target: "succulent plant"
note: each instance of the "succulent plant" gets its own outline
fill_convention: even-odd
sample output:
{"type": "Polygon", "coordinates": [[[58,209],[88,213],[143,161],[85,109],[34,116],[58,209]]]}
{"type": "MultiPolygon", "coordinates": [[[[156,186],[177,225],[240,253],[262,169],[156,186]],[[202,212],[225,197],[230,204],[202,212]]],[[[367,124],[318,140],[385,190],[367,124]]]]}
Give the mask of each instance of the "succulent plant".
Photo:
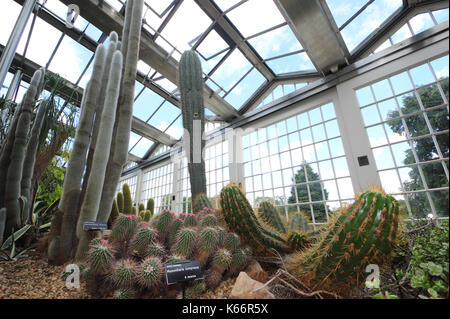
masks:
{"type": "Polygon", "coordinates": [[[197,219],[195,214],[185,214],[184,223],[182,224],[186,227],[195,227],[197,224],[197,219]]]}
{"type": "Polygon", "coordinates": [[[146,210],[150,211],[152,217],[154,215],[154,211],[155,203],[153,198],[149,198],[151,199],[148,199],[147,203],[146,210]]]}
{"type": "Polygon", "coordinates": [[[124,288],[121,288],[114,291],[113,298],[116,299],[133,299],[135,295],[135,293],[133,290],[124,288]]]}
{"type": "Polygon", "coordinates": [[[366,266],[370,264],[382,265],[390,256],[398,230],[399,212],[398,202],[392,197],[386,194],[380,189],[371,189],[358,197],[353,204],[336,213],[333,219],[322,232],[319,240],[311,247],[302,252],[294,254],[286,261],[286,266],[289,271],[308,284],[320,289],[324,288],[344,293],[355,286],[358,282],[358,278],[363,278],[366,266]]]}
{"type": "Polygon", "coordinates": [[[214,209],[214,208],[211,202],[205,193],[200,193],[194,198],[193,203],[193,209],[196,214],[205,208],[214,209]]]}
{"type": "Polygon", "coordinates": [[[191,228],[183,228],[179,230],[174,248],[174,254],[182,256],[187,259],[192,253],[195,247],[197,234],[195,230],[191,228]]]}
{"type": "Polygon", "coordinates": [[[91,248],[88,255],[90,266],[91,271],[96,274],[102,274],[108,271],[110,267],[113,260],[113,255],[114,253],[107,240],[101,240],[101,243],[91,244],[91,248]]]}
{"type": "Polygon", "coordinates": [[[121,241],[126,241],[130,240],[133,236],[136,228],[138,224],[138,220],[135,215],[119,215],[114,224],[111,233],[110,238],[114,240],[121,241]]]}
{"type": "Polygon", "coordinates": [[[163,273],[163,267],[162,263],[160,259],[156,257],[148,257],[142,261],[138,269],[137,275],[139,284],[146,288],[151,288],[157,286],[161,281],[163,273]]]}
{"type": "Polygon", "coordinates": [[[118,192],[117,197],[117,203],[119,211],[122,214],[124,214],[124,196],[122,192],[118,192]]]}
{"type": "Polygon", "coordinates": [[[142,203],[141,202],[138,206],[139,210],[138,208],[139,212],[140,212],[144,211],[145,213],[146,208],[145,210],[145,205],[142,203]]]}
{"type": "Polygon", "coordinates": [[[135,262],[131,259],[122,259],[115,263],[112,268],[111,281],[118,287],[127,288],[132,287],[135,282],[137,273],[137,268],[135,262]]]}
{"type": "Polygon", "coordinates": [[[130,246],[130,250],[137,253],[137,254],[142,256],[147,250],[150,245],[156,240],[157,236],[157,231],[149,226],[148,224],[142,223],[139,227],[131,242],[130,246]]]}

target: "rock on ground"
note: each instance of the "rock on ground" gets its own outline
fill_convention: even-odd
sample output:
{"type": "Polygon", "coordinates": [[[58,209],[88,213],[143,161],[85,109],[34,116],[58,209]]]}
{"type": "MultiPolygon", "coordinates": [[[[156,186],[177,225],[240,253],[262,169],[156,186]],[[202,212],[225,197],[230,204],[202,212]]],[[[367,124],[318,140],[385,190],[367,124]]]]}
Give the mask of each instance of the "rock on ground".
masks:
{"type": "Polygon", "coordinates": [[[230,299],[275,299],[274,295],[268,291],[267,287],[261,288],[264,284],[253,279],[248,276],[246,272],[241,272],[238,277],[230,295],[230,299]]]}

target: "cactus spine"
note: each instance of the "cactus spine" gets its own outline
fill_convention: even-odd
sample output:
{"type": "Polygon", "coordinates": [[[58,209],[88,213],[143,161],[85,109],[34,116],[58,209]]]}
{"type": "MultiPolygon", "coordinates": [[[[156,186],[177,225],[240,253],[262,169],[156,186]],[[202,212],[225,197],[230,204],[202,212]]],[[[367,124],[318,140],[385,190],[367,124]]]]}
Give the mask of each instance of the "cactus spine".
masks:
{"type": "Polygon", "coordinates": [[[324,288],[334,290],[343,293],[347,292],[358,283],[358,278],[363,278],[366,266],[373,263],[380,265],[389,258],[397,233],[399,217],[399,210],[397,201],[379,189],[367,191],[357,198],[353,204],[345,208],[341,214],[337,213],[334,221],[329,223],[328,227],[323,232],[320,240],[309,249],[290,256],[286,263],[287,269],[303,280],[316,288],[322,289],[324,288]]]}
{"type": "Polygon", "coordinates": [[[117,195],[117,203],[119,211],[122,214],[124,214],[124,197],[122,192],[119,192],[117,195]]]}
{"type": "Polygon", "coordinates": [[[283,234],[287,233],[286,232],[286,228],[282,220],[281,219],[280,214],[278,210],[271,202],[267,201],[264,201],[259,204],[258,210],[259,216],[264,222],[275,230],[283,234]]]}
{"type": "Polygon", "coordinates": [[[206,184],[205,163],[202,156],[202,152],[205,146],[205,142],[202,137],[205,129],[205,114],[203,98],[203,79],[200,59],[194,51],[185,51],[181,58],[179,66],[179,86],[181,94],[183,124],[184,128],[189,134],[188,138],[184,140],[185,146],[184,148],[187,155],[192,197],[194,200],[200,193],[206,193],[206,184]]]}
{"type": "Polygon", "coordinates": [[[193,204],[193,208],[195,213],[199,212],[205,208],[209,208],[213,209],[214,208],[211,202],[205,193],[199,193],[194,199],[193,204]]]}

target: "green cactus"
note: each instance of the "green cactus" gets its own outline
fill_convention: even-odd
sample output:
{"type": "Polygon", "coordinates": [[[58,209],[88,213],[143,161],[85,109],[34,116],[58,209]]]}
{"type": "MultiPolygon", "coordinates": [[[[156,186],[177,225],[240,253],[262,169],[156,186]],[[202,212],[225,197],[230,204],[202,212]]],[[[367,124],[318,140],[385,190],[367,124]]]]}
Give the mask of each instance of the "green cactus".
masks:
{"type": "Polygon", "coordinates": [[[154,214],[154,211],[155,203],[153,198],[150,198],[149,200],[148,198],[147,205],[146,209],[151,212],[151,216],[155,215],[154,214]]]}
{"type": "Polygon", "coordinates": [[[163,257],[165,254],[165,250],[163,246],[161,244],[157,243],[152,243],[148,248],[146,252],[146,257],[163,257]]]}
{"type": "Polygon", "coordinates": [[[278,209],[269,201],[262,201],[259,205],[257,211],[262,221],[269,226],[280,233],[285,234],[286,232],[286,228],[280,216],[280,213],[278,209]]]}
{"type": "Polygon", "coordinates": [[[181,95],[183,126],[186,131],[189,132],[189,139],[186,149],[190,179],[192,198],[195,199],[200,194],[206,194],[206,184],[205,163],[201,153],[205,146],[205,142],[202,137],[205,129],[205,112],[203,98],[204,87],[201,63],[199,58],[193,49],[184,52],[180,60],[179,67],[179,87],[181,95]]]}
{"type": "Polygon", "coordinates": [[[101,242],[96,244],[91,244],[91,248],[88,254],[88,257],[91,271],[96,274],[102,274],[106,272],[110,268],[114,253],[111,247],[106,240],[101,240],[101,242]]]}
{"type": "Polygon", "coordinates": [[[155,230],[144,223],[140,225],[137,232],[134,236],[131,242],[130,247],[130,251],[132,252],[136,252],[136,254],[140,256],[144,255],[144,252],[145,254],[149,245],[150,245],[156,240],[157,234],[155,230]]]}
{"type": "Polygon", "coordinates": [[[240,239],[238,235],[234,233],[230,233],[225,237],[224,247],[232,253],[239,247],[240,243],[240,239]]]}
{"type": "Polygon", "coordinates": [[[309,229],[308,222],[309,222],[307,217],[301,212],[293,212],[289,217],[288,225],[288,229],[294,231],[298,231],[307,232],[309,229]]]}
{"type": "Polygon", "coordinates": [[[199,234],[197,249],[195,259],[199,261],[202,266],[205,264],[216,248],[219,237],[217,230],[211,227],[207,227],[202,230],[199,234]]]}
{"type": "Polygon", "coordinates": [[[174,254],[182,256],[186,258],[190,256],[194,249],[196,241],[196,238],[197,234],[195,230],[191,228],[183,228],[179,230],[178,234],[174,248],[174,254]]]}
{"type": "Polygon", "coordinates": [[[187,288],[185,294],[185,298],[188,299],[195,299],[201,296],[204,291],[206,290],[206,286],[204,280],[197,280],[193,282],[192,285],[187,288]]]}
{"type": "Polygon", "coordinates": [[[354,288],[357,283],[364,280],[357,280],[364,277],[365,267],[370,264],[380,264],[389,259],[397,233],[399,217],[398,202],[392,197],[386,194],[380,189],[374,189],[366,192],[357,198],[353,204],[343,209],[341,213],[336,213],[334,219],[322,233],[321,239],[310,248],[302,252],[292,255],[286,262],[286,266],[289,271],[303,280],[308,284],[320,289],[328,289],[344,293],[354,288]]]}
{"type": "Polygon", "coordinates": [[[127,288],[132,287],[136,279],[137,271],[135,262],[131,259],[124,259],[119,261],[113,265],[111,279],[114,284],[118,287],[127,288]]]}
{"type": "Polygon", "coordinates": [[[169,256],[167,260],[167,264],[180,263],[186,261],[186,260],[183,256],[177,255],[172,255],[170,256],[169,256]]]}
{"type": "Polygon", "coordinates": [[[260,255],[272,255],[275,253],[270,249],[274,249],[281,253],[286,253],[291,251],[291,249],[282,235],[264,227],[258,220],[255,215],[251,206],[245,196],[239,185],[231,184],[222,189],[220,196],[221,211],[224,219],[230,229],[236,233],[260,255]]]}
{"type": "Polygon", "coordinates": [[[151,288],[157,286],[161,281],[163,273],[163,267],[160,259],[155,257],[149,257],[144,259],[140,265],[137,273],[138,281],[140,285],[146,288],[151,288]]]}
{"type": "Polygon", "coordinates": [[[183,226],[183,221],[179,218],[178,217],[174,219],[170,227],[170,232],[169,237],[168,239],[170,244],[171,244],[176,240],[179,229],[183,226]]]}
{"type": "Polygon", "coordinates": [[[139,212],[145,211],[144,212],[146,211],[145,206],[143,203],[140,203],[138,207],[139,208],[139,212]]]}
{"type": "Polygon", "coordinates": [[[193,203],[193,207],[194,213],[197,213],[206,208],[214,209],[214,207],[209,199],[205,193],[200,193],[194,198],[193,203]]]}
{"type": "Polygon", "coordinates": [[[184,220],[184,226],[187,227],[193,227],[197,226],[197,219],[195,214],[186,214],[184,220]]]}
{"type": "Polygon", "coordinates": [[[151,218],[151,212],[147,210],[142,210],[141,212],[140,210],[139,216],[142,221],[146,222],[150,222],[151,218]]]}
{"type": "Polygon", "coordinates": [[[124,183],[122,187],[122,190],[124,198],[124,213],[125,215],[129,215],[133,214],[133,202],[130,189],[128,184],[124,183]]]}
{"type": "Polygon", "coordinates": [[[228,250],[223,248],[218,250],[214,256],[213,261],[213,268],[222,270],[223,271],[228,268],[231,264],[232,257],[232,253],[228,250]]]}
{"type": "Polygon", "coordinates": [[[204,227],[213,227],[218,225],[218,223],[217,218],[213,215],[207,215],[201,219],[201,226],[204,227]]]}
{"type": "Polygon", "coordinates": [[[135,215],[119,215],[114,224],[111,233],[110,238],[117,241],[127,241],[131,239],[138,224],[138,220],[135,215]]]}
{"type": "Polygon", "coordinates": [[[122,192],[118,192],[117,197],[117,203],[120,214],[124,214],[124,196],[122,192]]]}
{"type": "Polygon", "coordinates": [[[114,200],[111,213],[108,221],[108,225],[112,226],[119,215],[120,214],[117,202],[118,201],[114,200]]]}
{"type": "Polygon", "coordinates": [[[249,258],[245,251],[242,249],[237,249],[233,254],[231,261],[229,272],[232,276],[233,275],[237,274],[247,266],[249,258]]]}
{"type": "Polygon", "coordinates": [[[133,291],[134,290],[121,288],[115,291],[114,290],[113,298],[116,299],[133,299],[135,295],[135,292],[133,291]]]}
{"type": "Polygon", "coordinates": [[[156,227],[157,229],[161,235],[165,235],[169,232],[170,228],[170,224],[171,225],[174,218],[173,214],[167,210],[163,210],[158,217],[157,221],[156,222],[156,227]]]}

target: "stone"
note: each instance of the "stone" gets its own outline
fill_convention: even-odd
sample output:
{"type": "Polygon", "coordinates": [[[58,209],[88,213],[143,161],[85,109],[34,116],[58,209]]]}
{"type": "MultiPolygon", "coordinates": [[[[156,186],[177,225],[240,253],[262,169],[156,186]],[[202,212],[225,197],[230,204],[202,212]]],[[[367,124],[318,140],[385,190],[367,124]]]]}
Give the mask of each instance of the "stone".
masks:
{"type": "Polygon", "coordinates": [[[264,284],[249,277],[246,272],[240,272],[240,273],[237,279],[230,295],[230,299],[275,299],[274,295],[268,291],[267,287],[254,291],[256,289],[261,288],[264,284]]]}
{"type": "Polygon", "coordinates": [[[255,280],[263,283],[267,282],[268,278],[268,277],[267,273],[263,270],[260,264],[255,260],[253,260],[250,264],[245,270],[248,276],[255,280]]]}

